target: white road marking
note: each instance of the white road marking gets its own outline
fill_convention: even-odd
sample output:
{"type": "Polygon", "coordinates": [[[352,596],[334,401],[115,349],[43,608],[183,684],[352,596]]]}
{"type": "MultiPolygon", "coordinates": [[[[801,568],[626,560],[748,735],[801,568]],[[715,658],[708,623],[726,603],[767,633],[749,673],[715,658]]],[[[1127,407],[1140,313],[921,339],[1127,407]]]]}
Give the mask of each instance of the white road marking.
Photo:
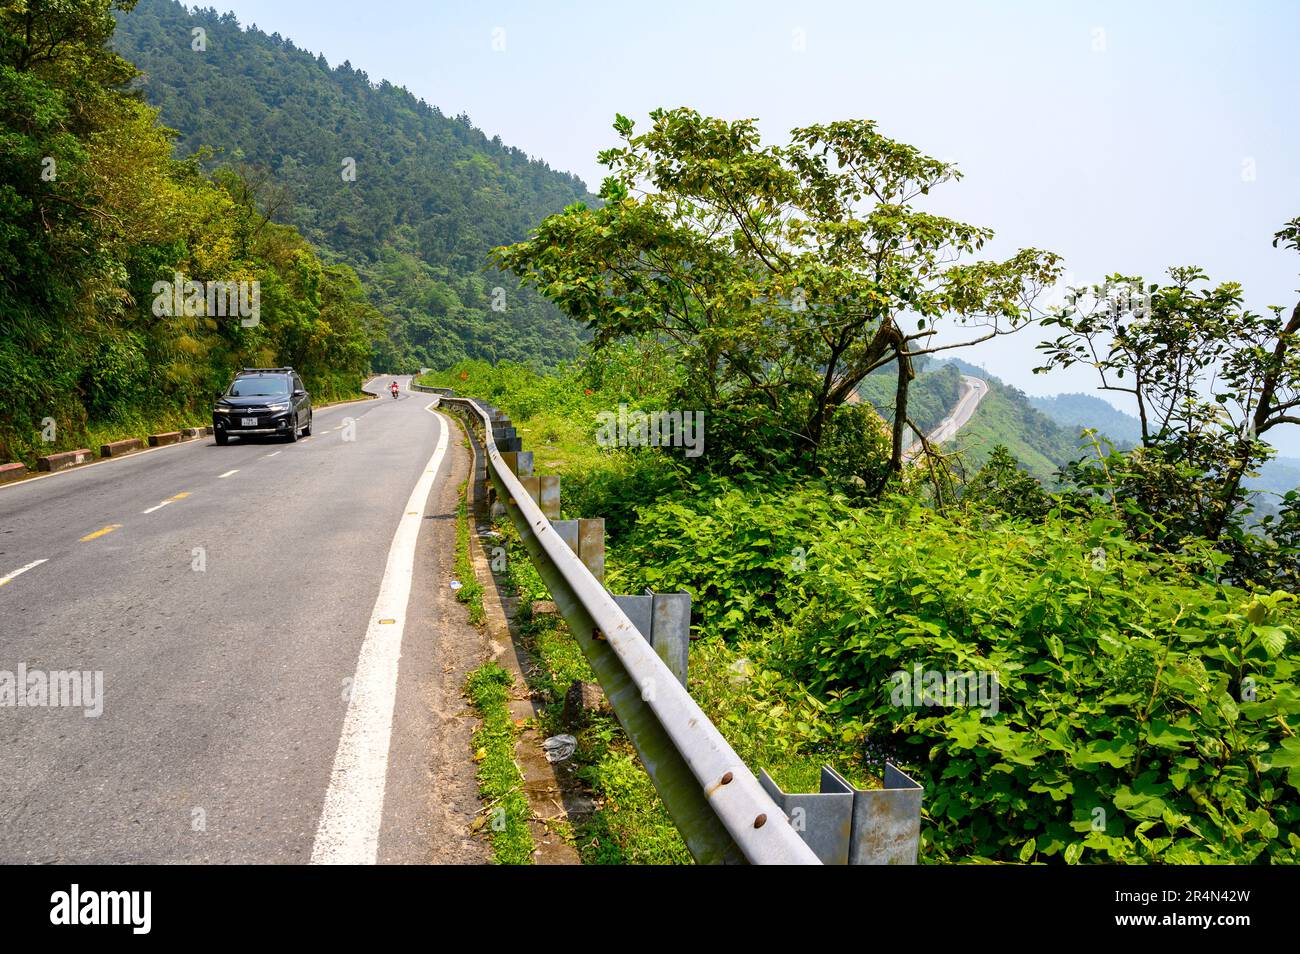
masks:
{"type": "Polygon", "coordinates": [[[233,469],[220,475],[218,475],[218,479],[228,477],[240,471],[237,469],[233,469]]]}
{"type": "Polygon", "coordinates": [[[4,586],[20,575],[46,562],[47,558],[34,561],[9,573],[0,579],[0,587],[4,586]]]}
{"type": "Polygon", "coordinates": [[[281,451],[276,451],[266,455],[263,455],[268,458],[273,457],[281,453],[281,451]]]}
{"type": "Polygon", "coordinates": [[[350,699],[312,851],[312,864],[375,864],[384,802],[390,742],[405,618],[413,576],[416,543],[435,476],[448,446],[449,424],[438,415],[440,434],[428,467],[417,482],[404,509],[415,512],[416,518],[404,512],[391,543],[383,578],[357,662],[350,699]]]}
{"type": "Polygon", "coordinates": [[[172,503],[190,496],[190,492],[181,492],[161,502],[157,505],[141,512],[144,514],[150,514],[172,503]]]}

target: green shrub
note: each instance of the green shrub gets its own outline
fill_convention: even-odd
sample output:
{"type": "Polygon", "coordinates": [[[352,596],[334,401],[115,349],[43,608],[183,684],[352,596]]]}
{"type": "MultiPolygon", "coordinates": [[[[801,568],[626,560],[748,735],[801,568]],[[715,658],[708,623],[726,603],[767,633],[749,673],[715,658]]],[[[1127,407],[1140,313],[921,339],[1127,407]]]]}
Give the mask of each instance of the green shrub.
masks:
{"type": "Polygon", "coordinates": [[[1115,522],[1049,520],[1043,525],[965,517],[952,519],[904,504],[845,519],[827,530],[814,547],[794,600],[801,608],[776,653],[786,669],[827,702],[830,716],[912,771],[926,784],[927,858],[1141,862],[1293,862],[1297,859],[1300,773],[1300,693],[1296,690],[1295,599],[1283,593],[1257,595],[1204,581],[1200,563],[1155,557],[1125,540],[1115,522]],[[924,670],[995,672],[1000,686],[997,713],[987,718],[975,706],[897,706],[892,675],[918,666],[924,670]]]}

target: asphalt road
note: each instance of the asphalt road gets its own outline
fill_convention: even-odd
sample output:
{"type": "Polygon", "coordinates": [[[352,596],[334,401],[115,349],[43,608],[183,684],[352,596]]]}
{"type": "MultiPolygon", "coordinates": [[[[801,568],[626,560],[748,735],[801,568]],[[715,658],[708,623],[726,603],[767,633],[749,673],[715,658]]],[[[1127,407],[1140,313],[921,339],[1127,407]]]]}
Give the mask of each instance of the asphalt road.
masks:
{"type": "MultiPolygon", "coordinates": [[[[949,413],[927,436],[929,442],[938,444],[950,441],[969,421],[979,404],[988,393],[988,385],[983,379],[962,374],[962,390],[957,402],[949,413]]],[[[921,453],[922,446],[919,440],[905,452],[905,458],[909,459],[921,453]]]]}
{"type": "Polygon", "coordinates": [[[481,638],[450,591],[456,494],[469,460],[456,427],[401,378],[402,396],[316,410],[313,436],[295,443],[194,441],[0,488],[0,581],[0,664],[0,862],[300,862],[317,861],[480,861],[483,850],[466,832],[478,805],[467,755],[470,720],[459,697],[460,679],[481,653],[481,638]],[[88,718],[83,708],[5,705],[3,677],[22,666],[31,671],[103,672],[102,714],[88,718]]]}

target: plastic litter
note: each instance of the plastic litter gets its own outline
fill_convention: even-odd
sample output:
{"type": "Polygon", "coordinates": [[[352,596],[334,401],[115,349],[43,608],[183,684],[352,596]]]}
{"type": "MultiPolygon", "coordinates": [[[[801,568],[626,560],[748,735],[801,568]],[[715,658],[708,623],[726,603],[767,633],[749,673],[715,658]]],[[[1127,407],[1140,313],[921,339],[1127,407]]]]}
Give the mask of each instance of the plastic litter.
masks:
{"type": "Polygon", "coordinates": [[[747,658],[739,658],[728,667],[730,681],[734,684],[742,684],[749,681],[753,674],[754,670],[753,664],[747,658]]]}
{"type": "Polygon", "coordinates": [[[571,757],[576,750],[577,740],[574,736],[566,734],[560,734],[548,738],[544,741],[542,747],[549,762],[557,762],[564,761],[571,757]]]}

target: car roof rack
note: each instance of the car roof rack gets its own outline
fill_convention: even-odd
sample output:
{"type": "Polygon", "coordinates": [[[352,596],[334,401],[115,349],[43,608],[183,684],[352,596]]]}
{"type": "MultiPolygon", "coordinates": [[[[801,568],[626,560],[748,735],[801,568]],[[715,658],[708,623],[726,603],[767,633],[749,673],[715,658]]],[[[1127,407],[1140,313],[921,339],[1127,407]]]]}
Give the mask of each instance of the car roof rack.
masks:
{"type": "Polygon", "coordinates": [[[293,373],[294,369],[291,367],[267,367],[263,368],[251,367],[243,367],[240,373],[262,373],[266,372],[293,373]]]}

